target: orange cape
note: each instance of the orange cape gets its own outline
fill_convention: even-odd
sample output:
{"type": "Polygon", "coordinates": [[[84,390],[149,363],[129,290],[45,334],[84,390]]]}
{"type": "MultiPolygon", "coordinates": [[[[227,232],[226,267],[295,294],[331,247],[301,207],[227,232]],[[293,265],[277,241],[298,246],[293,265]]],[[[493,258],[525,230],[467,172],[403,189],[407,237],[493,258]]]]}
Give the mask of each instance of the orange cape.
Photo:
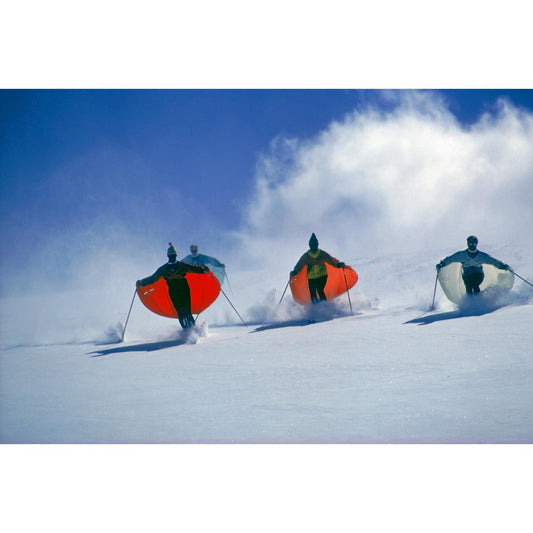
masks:
{"type": "MultiPolygon", "coordinates": [[[[217,298],[220,292],[220,284],[216,277],[210,272],[206,274],[200,274],[189,272],[185,275],[190,288],[191,298],[191,313],[197,314],[203,311],[213,303],[217,298]]],[[[178,314],[173,305],[169,295],[168,286],[165,279],[161,278],[154,283],[141,287],[137,287],[137,293],[142,303],[151,311],[162,316],[173,318],[178,318],[178,314]]]]}
{"type": "MultiPolygon", "coordinates": [[[[326,263],[328,276],[324,291],[328,301],[333,299],[339,296],[354,286],[358,280],[358,273],[351,267],[346,265],[344,269],[340,268],[336,268],[326,263]]],[[[311,303],[311,299],[309,291],[307,276],[307,265],[297,275],[291,278],[290,287],[294,300],[301,305],[306,305],[311,303]]]]}

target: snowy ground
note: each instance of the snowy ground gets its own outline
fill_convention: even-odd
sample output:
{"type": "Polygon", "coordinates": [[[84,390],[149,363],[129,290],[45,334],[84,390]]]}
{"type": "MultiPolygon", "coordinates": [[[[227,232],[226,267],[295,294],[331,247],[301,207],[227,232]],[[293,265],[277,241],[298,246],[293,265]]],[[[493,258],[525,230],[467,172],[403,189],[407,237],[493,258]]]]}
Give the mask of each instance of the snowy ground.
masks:
{"type": "Polygon", "coordinates": [[[222,294],[210,311],[200,317],[197,330],[186,339],[175,321],[151,314],[136,300],[123,344],[114,342],[122,327],[118,320],[128,308],[108,305],[93,315],[95,291],[3,300],[0,394],[1,402],[0,436],[5,443],[533,443],[533,328],[533,290],[518,280],[504,307],[461,314],[438,290],[436,311],[427,314],[433,291],[433,266],[397,256],[354,263],[362,279],[351,292],[352,316],[346,295],[313,311],[318,321],[309,325],[307,311],[293,303],[289,290],[276,312],[284,280],[258,284],[251,273],[236,276],[225,292],[247,323],[245,327],[222,294]],[[366,280],[370,267],[377,281],[371,287],[366,280]],[[396,296],[385,288],[393,283],[399,288],[396,296]],[[33,309],[32,321],[22,317],[26,309],[33,309]],[[255,303],[251,294],[258,287],[264,287],[264,295],[258,289],[255,303]]]}
{"type": "Polygon", "coordinates": [[[308,325],[305,320],[286,321],[274,326],[229,326],[211,327],[207,336],[185,341],[180,334],[169,340],[135,340],[117,345],[74,344],[12,348],[2,354],[2,441],[17,443],[533,443],[532,333],[533,305],[507,307],[481,316],[458,317],[452,311],[426,315],[420,322],[410,323],[419,314],[415,311],[372,311],[308,325]]]}

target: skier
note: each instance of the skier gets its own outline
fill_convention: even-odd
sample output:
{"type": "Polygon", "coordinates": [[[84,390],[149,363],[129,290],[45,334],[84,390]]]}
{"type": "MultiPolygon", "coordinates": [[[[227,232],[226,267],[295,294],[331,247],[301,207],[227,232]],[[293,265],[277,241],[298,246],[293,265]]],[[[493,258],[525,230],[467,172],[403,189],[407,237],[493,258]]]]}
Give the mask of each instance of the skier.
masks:
{"type": "Polygon", "coordinates": [[[190,255],[184,257],[181,261],[192,265],[203,266],[207,264],[223,268],[226,266],[216,259],[216,258],[201,254],[198,253],[198,245],[194,244],[190,244],[190,255]]]}
{"type": "Polygon", "coordinates": [[[208,266],[196,266],[177,261],[177,251],[170,241],[167,253],[168,262],[157,269],[155,273],[148,277],[137,281],[136,285],[141,287],[155,283],[159,278],[164,278],[168,286],[169,294],[172,303],[178,314],[179,322],[184,330],[196,324],[191,312],[191,298],[189,285],[185,276],[187,272],[192,272],[201,274],[205,274],[209,272],[208,266]]]}
{"type": "Polygon", "coordinates": [[[314,304],[327,299],[325,295],[324,290],[327,280],[327,272],[326,263],[338,268],[345,268],[345,263],[339,261],[326,252],[318,248],[318,240],[314,233],[313,233],[309,241],[309,250],[303,254],[290,274],[291,278],[295,276],[307,265],[307,276],[309,289],[312,303],[314,304]]]}
{"type": "Polygon", "coordinates": [[[200,266],[208,266],[221,285],[223,284],[226,277],[225,265],[213,257],[198,253],[198,245],[191,243],[190,248],[191,253],[180,261],[193,265],[200,266]]]}
{"type": "Polygon", "coordinates": [[[480,285],[484,280],[483,264],[490,264],[502,270],[509,270],[509,266],[485,253],[477,250],[478,238],[472,235],[467,238],[467,250],[459,251],[445,258],[439,263],[436,266],[437,271],[453,262],[461,262],[463,270],[462,276],[465,286],[467,295],[471,296],[480,293],[480,285]]]}

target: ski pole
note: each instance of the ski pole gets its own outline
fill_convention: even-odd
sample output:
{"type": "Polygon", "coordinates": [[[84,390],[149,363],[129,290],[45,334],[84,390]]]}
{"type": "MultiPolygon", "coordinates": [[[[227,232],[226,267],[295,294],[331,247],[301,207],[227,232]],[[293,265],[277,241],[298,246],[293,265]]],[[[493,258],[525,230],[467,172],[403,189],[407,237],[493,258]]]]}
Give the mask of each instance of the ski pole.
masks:
{"type": "Polygon", "coordinates": [[[126,320],[121,337],[120,342],[123,342],[126,329],[130,315],[134,302],[137,292],[136,287],[135,289],[131,303],[128,314],[126,320]]]}
{"type": "Polygon", "coordinates": [[[220,289],[222,293],[226,298],[238,316],[245,327],[247,327],[247,325],[246,323],[238,312],[237,310],[229,298],[223,290],[221,287],[220,289]]]}
{"type": "Polygon", "coordinates": [[[434,310],[435,299],[436,291],[437,287],[438,273],[436,275],[434,289],[433,294],[433,298],[431,306],[429,310],[431,311],[434,310]]]}
{"type": "Polygon", "coordinates": [[[224,273],[227,283],[228,283],[228,287],[232,294],[233,294],[233,292],[230,282],[229,278],[226,271],[224,269],[224,273]]]}
{"type": "Polygon", "coordinates": [[[276,309],[277,312],[277,309],[280,305],[284,297],[286,291],[289,285],[290,281],[291,278],[289,276],[289,279],[282,294],[281,298],[276,309]]]}
{"type": "Polygon", "coordinates": [[[208,272],[211,276],[216,282],[219,287],[220,290],[227,300],[238,316],[245,327],[247,327],[247,325],[231,301],[222,288],[220,284],[220,283],[216,277],[212,272],[208,272]]]}
{"type": "Polygon", "coordinates": [[[343,267],[343,271],[346,287],[349,303],[351,314],[353,314],[353,312],[351,300],[348,286],[346,277],[345,268],[346,267],[343,267]]]}
{"type": "Polygon", "coordinates": [[[533,287],[533,284],[528,281],[522,277],[514,271],[510,269],[511,272],[516,276],[527,284],[533,287]]]}

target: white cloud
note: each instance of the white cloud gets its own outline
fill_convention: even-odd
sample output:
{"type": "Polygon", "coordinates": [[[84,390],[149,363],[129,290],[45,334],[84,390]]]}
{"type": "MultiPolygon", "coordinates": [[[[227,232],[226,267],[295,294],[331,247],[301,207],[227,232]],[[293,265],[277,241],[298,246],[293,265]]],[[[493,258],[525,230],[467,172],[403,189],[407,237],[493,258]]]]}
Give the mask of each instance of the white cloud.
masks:
{"type": "Polygon", "coordinates": [[[309,235],[315,231],[322,247],[338,257],[354,257],[378,255],[392,251],[415,251],[434,243],[462,247],[467,234],[478,233],[480,244],[512,239],[515,233],[533,227],[533,114],[515,107],[510,102],[500,101],[494,114],[484,114],[475,125],[467,127],[460,124],[438,96],[429,92],[383,93],[391,110],[385,113],[374,107],[354,111],[341,122],[335,122],[313,139],[276,139],[258,166],[255,195],[249,207],[241,238],[247,254],[263,262],[283,256],[295,261],[306,248],[309,235]]]}

